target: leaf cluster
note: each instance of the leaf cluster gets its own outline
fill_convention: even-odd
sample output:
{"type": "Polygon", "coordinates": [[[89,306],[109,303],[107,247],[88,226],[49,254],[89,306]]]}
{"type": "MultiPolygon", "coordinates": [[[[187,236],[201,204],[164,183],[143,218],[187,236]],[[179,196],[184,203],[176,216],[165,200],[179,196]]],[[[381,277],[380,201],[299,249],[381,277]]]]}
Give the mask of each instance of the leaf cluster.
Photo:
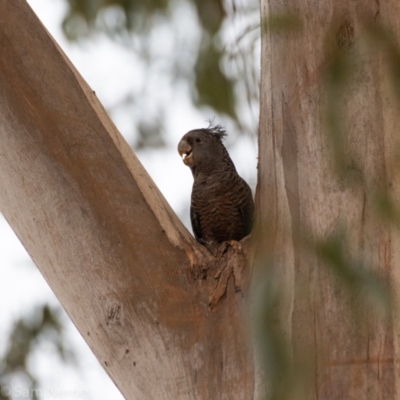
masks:
{"type": "MultiPolygon", "coordinates": [[[[66,346],[66,342],[63,333],[63,326],[59,314],[59,310],[50,308],[48,305],[39,306],[28,312],[22,317],[15,321],[8,338],[5,353],[0,359],[0,388],[5,387],[11,389],[16,379],[23,383],[31,394],[33,399],[37,399],[39,382],[36,372],[31,370],[29,363],[31,357],[35,350],[45,343],[51,344],[55,351],[64,362],[75,362],[75,357],[71,350],[66,346]]],[[[0,399],[8,399],[7,391],[0,391],[0,399]]]]}
{"type": "MultiPolygon", "coordinates": [[[[192,102],[197,107],[230,119],[241,131],[256,132],[255,126],[248,126],[241,114],[243,105],[254,107],[258,102],[258,68],[254,50],[255,43],[259,43],[259,23],[251,23],[248,15],[258,15],[258,3],[254,0],[238,6],[235,0],[228,2],[221,0],[66,0],[68,7],[63,23],[63,30],[68,39],[81,41],[99,35],[105,35],[112,40],[125,46],[147,63],[149,72],[154,65],[162,63],[171,85],[175,85],[182,82],[189,86],[192,102]],[[154,34],[158,35],[162,27],[172,34],[174,52],[166,56],[153,51],[158,45],[154,34]],[[186,15],[193,20],[191,35],[180,32],[177,26],[186,15]],[[246,21],[236,28],[234,20],[246,21]],[[178,9],[189,11],[177,13],[178,9]]],[[[163,131],[160,127],[160,122],[168,111],[168,104],[164,104],[154,113],[138,116],[135,125],[138,137],[136,147],[164,145],[163,131]]],[[[154,94],[143,92],[139,94],[130,94],[128,102],[133,105],[144,102],[154,94]]]]}

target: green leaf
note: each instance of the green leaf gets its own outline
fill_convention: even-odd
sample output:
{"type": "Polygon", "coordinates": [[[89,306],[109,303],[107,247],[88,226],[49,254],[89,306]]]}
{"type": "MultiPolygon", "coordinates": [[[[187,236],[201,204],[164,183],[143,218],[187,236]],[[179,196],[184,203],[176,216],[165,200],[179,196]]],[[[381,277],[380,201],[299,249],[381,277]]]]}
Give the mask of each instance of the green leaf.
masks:
{"type": "Polygon", "coordinates": [[[195,82],[195,86],[197,90],[197,104],[201,106],[209,106],[218,112],[226,114],[236,120],[235,103],[233,88],[234,82],[223,73],[221,69],[221,60],[223,53],[210,45],[203,48],[199,55],[195,69],[196,75],[195,82]]]}

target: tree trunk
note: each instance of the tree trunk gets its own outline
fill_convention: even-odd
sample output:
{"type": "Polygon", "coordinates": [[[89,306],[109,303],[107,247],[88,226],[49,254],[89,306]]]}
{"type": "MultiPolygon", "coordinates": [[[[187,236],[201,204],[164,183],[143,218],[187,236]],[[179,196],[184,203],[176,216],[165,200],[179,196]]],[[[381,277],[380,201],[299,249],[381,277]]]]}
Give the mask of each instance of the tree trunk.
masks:
{"type": "Polygon", "coordinates": [[[176,216],[106,114],[96,97],[40,23],[24,0],[5,0],[0,2],[0,209],[99,361],[127,399],[247,399],[252,397],[254,386],[253,370],[247,329],[240,314],[243,297],[230,278],[235,263],[243,258],[243,250],[231,248],[221,259],[214,260],[191,236],[176,216]]]}
{"type": "MultiPolygon", "coordinates": [[[[320,250],[335,249],[338,238],[344,243],[344,261],[354,268],[353,277],[362,276],[357,262],[387,277],[393,289],[399,284],[400,240],[398,229],[381,215],[390,211],[389,200],[398,208],[400,189],[398,161],[399,139],[396,117],[399,104],[394,96],[390,67],[397,67],[398,49],[390,35],[385,36],[382,27],[400,37],[400,6],[398,2],[327,0],[317,2],[309,0],[264,0],[262,4],[263,37],[262,44],[262,74],[259,142],[260,158],[257,198],[258,220],[262,221],[264,246],[278,271],[284,295],[280,305],[281,321],[292,350],[295,373],[300,373],[299,362],[307,363],[310,386],[305,393],[299,390],[293,398],[316,399],[399,399],[398,338],[398,319],[393,312],[384,322],[370,306],[350,307],[363,288],[357,284],[344,285],[347,271],[340,272],[333,263],[327,263],[320,250]],[[388,204],[382,211],[380,199],[388,204]]],[[[339,246],[331,257],[339,257],[339,246]]]]}

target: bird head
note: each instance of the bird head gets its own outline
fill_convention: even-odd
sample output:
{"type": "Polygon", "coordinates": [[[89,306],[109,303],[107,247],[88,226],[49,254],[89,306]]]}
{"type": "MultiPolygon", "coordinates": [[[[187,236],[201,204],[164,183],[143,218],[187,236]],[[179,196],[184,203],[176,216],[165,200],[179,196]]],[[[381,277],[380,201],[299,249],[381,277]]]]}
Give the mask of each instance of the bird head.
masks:
{"type": "Polygon", "coordinates": [[[226,158],[227,154],[226,150],[222,142],[222,138],[227,135],[221,125],[214,125],[210,124],[209,128],[191,130],[183,136],[178,145],[178,151],[183,159],[184,164],[190,167],[194,172],[194,168],[199,171],[208,172],[219,159],[226,158]]]}

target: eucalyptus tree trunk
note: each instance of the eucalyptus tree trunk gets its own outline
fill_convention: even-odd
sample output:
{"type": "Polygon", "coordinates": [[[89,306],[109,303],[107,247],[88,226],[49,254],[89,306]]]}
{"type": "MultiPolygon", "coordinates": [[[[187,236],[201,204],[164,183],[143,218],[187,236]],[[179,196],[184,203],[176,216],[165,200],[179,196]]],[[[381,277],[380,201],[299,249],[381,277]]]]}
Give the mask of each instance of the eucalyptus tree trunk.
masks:
{"type": "Polygon", "coordinates": [[[260,159],[257,196],[258,220],[262,222],[265,255],[260,249],[258,257],[262,266],[263,257],[278,271],[275,275],[283,292],[279,303],[280,322],[292,356],[292,391],[277,389],[274,393],[286,393],[297,399],[399,399],[399,333],[396,292],[399,282],[400,248],[398,209],[400,202],[399,159],[399,62],[398,39],[400,35],[400,5],[397,1],[297,0],[266,0],[261,2],[263,30],[262,37],[262,74],[259,142],[260,159]],[[380,277],[390,283],[386,288],[380,277]],[[390,288],[394,295],[390,306],[390,288]]]}

